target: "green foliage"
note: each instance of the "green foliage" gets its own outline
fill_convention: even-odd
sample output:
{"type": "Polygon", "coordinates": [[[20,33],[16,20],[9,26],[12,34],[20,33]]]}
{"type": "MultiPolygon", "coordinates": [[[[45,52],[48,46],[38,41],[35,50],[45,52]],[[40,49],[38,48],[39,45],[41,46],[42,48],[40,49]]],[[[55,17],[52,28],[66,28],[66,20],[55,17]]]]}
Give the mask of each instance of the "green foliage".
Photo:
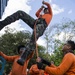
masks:
{"type": "MultiPolygon", "coordinates": [[[[58,66],[61,62],[63,57],[62,50],[62,45],[66,40],[70,40],[75,38],[75,21],[68,20],[68,21],[65,20],[59,24],[56,24],[51,27],[50,28],[46,30],[45,34],[45,38],[47,47],[46,48],[42,46],[38,46],[38,48],[39,56],[49,61],[53,61],[55,64],[56,65],[58,66]],[[60,39],[60,36],[63,32],[64,34],[60,39]]],[[[15,33],[13,32],[14,30],[8,28],[5,32],[5,34],[0,37],[0,50],[4,52],[6,55],[15,55],[17,51],[17,46],[20,44],[24,44],[26,47],[30,39],[31,35],[32,34],[28,31],[23,31],[15,32],[15,33]]],[[[36,54],[34,54],[34,56],[30,61],[28,67],[29,69],[31,65],[36,63],[36,54]]],[[[8,64],[6,64],[6,69],[5,67],[6,71],[10,66],[11,68],[11,65],[12,63],[8,64]]]]}
{"type": "Polygon", "coordinates": [[[75,42],[75,21],[71,21],[70,19],[65,19],[65,17],[62,21],[62,22],[52,25],[51,24],[45,32],[45,38],[47,46],[46,45],[47,51],[47,52],[51,52],[49,53],[51,54],[49,58],[50,58],[50,60],[54,61],[55,65],[59,65],[61,61],[63,55],[61,50],[62,48],[61,49],[62,44],[66,42],[68,40],[74,40],[75,42]]]}
{"type": "Polygon", "coordinates": [[[54,63],[54,64],[58,66],[61,62],[63,57],[62,49],[62,45],[60,46],[55,50],[54,49],[54,53],[51,55],[51,59],[54,63]]]}
{"type": "MultiPolygon", "coordinates": [[[[7,55],[11,55],[9,56],[17,54],[17,47],[22,44],[26,46],[30,39],[31,35],[32,34],[28,31],[20,31],[13,33],[13,30],[12,29],[8,29],[5,31],[5,35],[4,33],[0,38],[0,51],[1,51],[7,55]]],[[[6,65],[5,69],[6,71],[10,71],[11,67],[12,67],[12,63],[9,63],[9,61],[6,65]]]]}
{"type": "Polygon", "coordinates": [[[21,32],[14,33],[10,33],[8,32],[1,36],[0,39],[1,43],[0,41],[0,50],[4,52],[6,54],[10,55],[14,55],[14,52],[16,55],[17,46],[21,44],[22,44],[26,45],[27,43],[28,42],[29,42],[31,34],[29,33],[31,32],[24,31],[26,32],[19,31],[21,32]]]}
{"type": "MultiPolygon", "coordinates": [[[[11,55],[10,56],[17,54],[17,46],[21,44],[24,44],[26,47],[29,42],[31,35],[32,34],[28,31],[23,31],[13,32],[13,30],[8,28],[7,29],[6,31],[5,29],[5,34],[3,34],[0,38],[0,42],[1,40],[0,45],[0,51],[1,51],[7,55],[11,55]]],[[[40,58],[41,57],[43,57],[48,58],[46,56],[45,49],[46,51],[45,47],[41,46],[38,46],[38,50],[40,58]]],[[[12,62],[7,62],[5,69],[5,70],[7,73],[11,70],[12,64],[12,62]]],[[[34,54],[34,56],[30,61],[28,67],[29,69],[31,65],[35,63],[36,63],[36,54],[34,54]]]]}

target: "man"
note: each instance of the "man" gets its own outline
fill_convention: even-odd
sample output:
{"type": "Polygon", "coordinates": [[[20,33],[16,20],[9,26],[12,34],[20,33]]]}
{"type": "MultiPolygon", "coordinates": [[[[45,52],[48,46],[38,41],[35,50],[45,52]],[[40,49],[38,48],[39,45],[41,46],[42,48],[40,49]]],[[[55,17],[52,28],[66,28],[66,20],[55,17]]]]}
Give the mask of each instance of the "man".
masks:
{"type": "Polygon", "coordinates": [[[75,44],[74,41],[71,41],[71,40],[67,41],[67,43],[66,44],[65,43],[62,49],[64,56],[60,65],[58,67],[51,67],[51,63],[45,60],[40,58],[40,57],[37,58],[37,65],[39,69],[42,69],[45,70],[48,74],[51,74],[51,75],[75,75],[75,56],[73,52],[75,50],[75,44]],[[47,64],[47,65],[44,65],[44,64],[47,64]],[[48,65],[48,66],[47,65],[48,65]]]}
{"type": "Polygon", "coordinates": [[[26,49],[26,50],[22,55],[20,59],[18,61],[19,64],[22,65],[23,65],[28,56],[32,53],[33,49],[34,51],[36,47],[36,42],[34,34],[34,27],[36,24],[36,39],[37,39],[41,36],[42,36],[46,28],[49,24],[52,18],[52,10],[50,4],[47,2],[43,1],[42,4],[46,5],[47,7],[46,9],[44,6],[40,6],[42,7],[36,12],[37,19],[36,20],[30,16],[26,13],[22,11],[18,11],[4,19],[3,21],[0,21],[0,30],[5,26],[11,23],[16,21],[17,20],[21,19],[33,29],[33,33],[31,37],[30,41],[27,46],[26,49]],[[40,14],[43,9],[44,8],[44,14],[40,14]]]}
{"type": "MultiPolygon", "coordinates": [[[[2,52],[0,52],[0,56],[2,56],[6,61],[13,62],[12,70],[11,71],[9,75],[27,75],[27,69],[28,63],[30,59],[29,57],[24,64],[24,66],[19,65],[17,62],[17,61],[20,57],[20,56],[25,50],[25,46],[24,45],[20,45],[19,47],[18,45],[18,51],[19,55],[9,56],[6,55],[2,52]]],[[[31,56],[32,58],[33,53],[31,56]]]]}
{"type": "Polygon", "coordinates": [[[29,70],[29,74],[32,75],[50,75],[48,74],[43,70],[39,69],[38,70],[37,64],[35,64],[31,66],[29,70]]]}
{"type": "MultiPolygon", "coordinates": [[[[32,75],[52,75],[50,74],[49,74],[45,71],[41,69],[38,69],[38,68],[37,64],[33,64],[30,68],[29,70],[29,74],[32,75]]],[[[49,66],[53,67],[57,67],[55,66],[53,61],[51,61],[51,65],[49,66]]],[[[43,59],[46,64],[48,63],[43,59]]]]}

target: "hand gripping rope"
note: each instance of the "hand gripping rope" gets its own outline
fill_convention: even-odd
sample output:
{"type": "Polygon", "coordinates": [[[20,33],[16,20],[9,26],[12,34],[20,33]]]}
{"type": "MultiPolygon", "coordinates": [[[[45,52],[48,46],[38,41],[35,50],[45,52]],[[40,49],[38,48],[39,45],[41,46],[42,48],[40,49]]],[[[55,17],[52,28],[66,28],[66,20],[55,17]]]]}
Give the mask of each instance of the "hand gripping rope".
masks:
{"type": "MultiPolygon", "coordinates": [[[[38,54],[38,46],[36,42],[37,41],[36,34],[36,24],[38,20],[39,19],[37,19],[34,25],[34,33],[36,46],[36,51],[35,49],[36,53],[36,57],[40,56],[38,54]]],[[[43,0],[43,1],[44,1],[45,0],[43,0]]],[[[44,4],[43,5],[44,7],[44,4]]]]}

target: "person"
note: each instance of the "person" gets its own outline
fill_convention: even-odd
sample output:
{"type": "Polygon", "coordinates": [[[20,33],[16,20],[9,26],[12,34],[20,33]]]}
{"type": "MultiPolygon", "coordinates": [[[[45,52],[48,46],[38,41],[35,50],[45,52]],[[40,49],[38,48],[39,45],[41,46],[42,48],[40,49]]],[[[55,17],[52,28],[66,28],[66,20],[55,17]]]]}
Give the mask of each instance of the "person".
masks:
{"type": "Polygon", "coordinates": [[[19,55],[9,56],[6,55],[2,52],[0,52],[0,56],[2,56],[6,61],[13,62],[12,70],[10,71],[9,75],[27,75],[27,71],[25,70],[27,70],[27,66],[31,56],[33,56],[33,52],[32,54],[26,61],[24,64],[24,66],[19,65],[17,62],[17,61],[22,53],[25,51],[25,46],[23,45],[19,45],[18,47],[18,51],[19,55]]]}
{"type": "Polygon", "coordinates": [[[74,41],[68,40],[64,45],[62,49],[64,57],[63,55],[63,57],[62,61],[60,65],[56,67],[57,66],[53,67],[49,66],[51,65],[51,63],[47,61],[46,60],[39,57],[36,59],[38,68],[41,69],[45,70],[48,74],[57,75],[75,75],[75,54],[74,56],[75,45],[74,41]],[[43,65],[46,64],[48,65],[43,65]],[[46,62],[45,63],[45,61],[46,61],[46,62]]]}
{"type": "Polygon", "coordinates": [[[29,70],[29,74],[32,75],[50,75],[48,74],[43,70],[38,69],[37,64],[33,64],[30,68],[29,70]]]}
{"type": "MultiPolygon", "coordinates": [[[[41,69],[38,69],[38,68],[37,64],[33,64],[30,68],[29,70],[29,74],[32,75],[52,75],[50,74],[49,74],[45,71],[41,69]]],[[[53,67],[57,67],[55,66],[53,61],[51,61],[51,65],[49,66],[53,67]]],[[[43,59],[46,64],[48,63],[43,59]]]]}
{"type": "Polygon", "coordinates": [[[26,13],[20,10],[9,16],[2,21],[0,21],[0,30],[5,26],[11,23],[16,21],[17,20],[21,19],[28,25],[33,29],[33,31],[30,41],[27,46],[26,49],[26,51],[25,51],[17,62],[19,63],[17,64],[24,65],[24,63],[27,58],[32,52],[34,49],[35,51],[36,46],[36,42],[34,34],[35,28],[35,24],[36,26],[36,39],[37,39],[41,36],[42,36],[46,28],[49,24],[52,18],[53,14],[52,15],[52,10],[50,4],[47,2],[44,1],[41,3],[47,6],[41,6],[41,8],[37,11],[35,15],[37,16],[37,19],[35,19],[26,13]],[[45,13],[43,14],[41,14],[41,10],[42,11],[45,13]],[[42,10],[44,9],[44,11],[42,10]]]}
{"type": "MultiPolygon", "coordinates": [[[[52,18],[52,10],[50,4],[47,2],[43,2],[45,1],[41,2],[47,6],[47,9],[46,7],[45,9],[43,5],[36,13],[36,15],[38,18],[35,23],[36,23],[36,38],[37,39],[41,36],[42,36],[46,28],[49,24],[52,18]],[[42,16],[41,12],[43,9],[44,8],[44,14],[42,16]]],[[[36,42],[37,40],[35,40],[35,29],[33,29],[33,33],[31,37],[30,41],[26,49],[27,51],[24,52],[21,57],[18,61],[19,64],[22,65],[23,65],[25,61],[31,52],[36,49],[36,42]],[[29,50],[29,48],[30,48],[30,49],[29,50]]],[[[34,25],[35,27],[35,24],[33,24],[34,25]]]]}

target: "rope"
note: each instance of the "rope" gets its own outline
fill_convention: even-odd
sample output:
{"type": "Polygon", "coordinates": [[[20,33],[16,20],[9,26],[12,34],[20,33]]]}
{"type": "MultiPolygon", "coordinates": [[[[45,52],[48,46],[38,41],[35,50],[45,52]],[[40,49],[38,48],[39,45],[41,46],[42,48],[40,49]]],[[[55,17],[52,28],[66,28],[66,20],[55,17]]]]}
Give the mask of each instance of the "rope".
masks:
{"type": "MultiPolygon", "coordinates": [[[[36,42],[37,41],[36,32],[36,24],[38,20],[39,19],[37,19],[34,25],[34,33],[36,46],[36,51],[35,49],[36,53],[36,57],[40,56],[38,54],[38,46],[36,42]]],[[[43,1],[44,1],[45,0],[43,0],[43,1]]],[[[43,5],[44,5],[44,4],[43,3],[43,5]]]]}
{"type": "Polygon", "coordinates": [[[37,19],[34,25],[34,33],[36,46],[36,51],[35,49],[36,53],[36,57],[40,56],[38,54],[38,46],[36,42],[37,41],[36,34],[36,24],[38,20],[39,19],[37,19]]]}

